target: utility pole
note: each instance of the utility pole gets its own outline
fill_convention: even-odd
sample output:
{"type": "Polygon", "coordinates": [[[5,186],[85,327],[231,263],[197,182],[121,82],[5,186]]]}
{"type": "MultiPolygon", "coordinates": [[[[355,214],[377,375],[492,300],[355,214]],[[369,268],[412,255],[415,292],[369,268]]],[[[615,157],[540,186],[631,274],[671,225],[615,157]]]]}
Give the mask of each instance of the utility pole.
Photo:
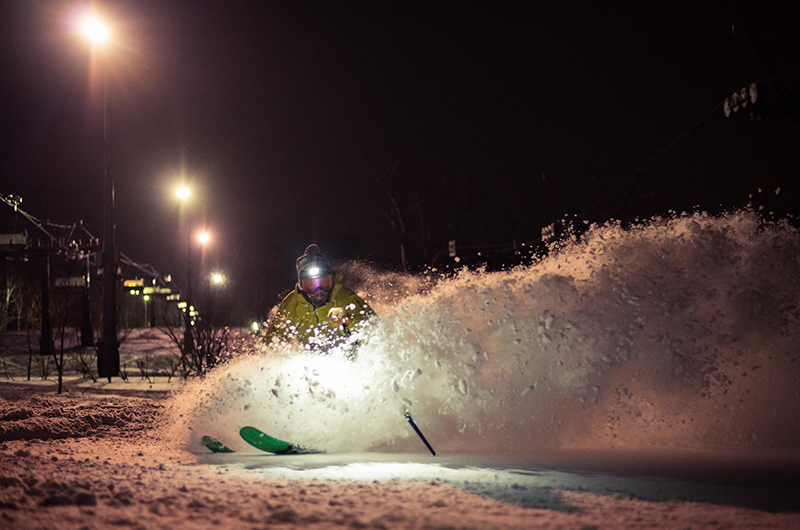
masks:
{"type": "Polygon", "coordinates": [[[194,352],[194,341],[192,329],[192,306],[193,302],[192,283],[192,248],[191,225],[187,223],[187,262],[186,266],[187,272],[187,290],[185,318],[184,341],[184,352],[188,359],[192,359],[194,352]]]}
{"type": "Polygon", "coordinates": [[[102,336],[101,345],[98,357],[98,373],[100,377],[106,377],[110,383],[111,378],[118,375],[120,363],[117,332],[117,266],[115,228],[115,198],[113,173],[109,167],[108,158],[108,98],[107,65],[105,60],[101,60],[100,64],[103,87],[103,132],[102,145],[104,218],[102,263],[103,267],[103,305],[102,336]]]}
{"type": "Polygon", "coordinates": [[[51,250],[48,246],[40,255],[41,316],[40,354],[44,357],[49,358],[53,356],[55,351],[54,346],[52,325],[50,307],[51,284],[50,267],[50,254],[51,250]]]}

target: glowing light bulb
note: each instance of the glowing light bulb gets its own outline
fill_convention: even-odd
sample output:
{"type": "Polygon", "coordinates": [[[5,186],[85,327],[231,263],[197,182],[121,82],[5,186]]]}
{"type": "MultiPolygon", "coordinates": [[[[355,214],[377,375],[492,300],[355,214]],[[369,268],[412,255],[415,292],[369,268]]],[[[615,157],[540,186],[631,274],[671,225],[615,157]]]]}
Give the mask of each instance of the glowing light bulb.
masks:
{"type": "Polygon", "coordinates": [[[109,32],[107,26],[95,18],[90,18],[85,21],[82,26],[82,29],[84,33],[92,42],[101,43],[107,40],[109,36],[109,32]]]}

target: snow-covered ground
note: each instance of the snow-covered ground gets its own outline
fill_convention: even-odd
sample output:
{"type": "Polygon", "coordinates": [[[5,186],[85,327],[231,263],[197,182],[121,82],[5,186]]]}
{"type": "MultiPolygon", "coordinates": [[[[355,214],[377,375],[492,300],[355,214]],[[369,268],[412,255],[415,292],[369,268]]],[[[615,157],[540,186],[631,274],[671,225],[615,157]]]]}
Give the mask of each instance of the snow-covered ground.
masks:
{"type": "MultiPolygon", "coordinates": [[[[799,489],[778,481],[718,484],[662,477],[638,478],[591,472],[548,471],[546,467],[532,468],[531,462],[454,455],[435,458],[424,454],[340,454],[279,457],[256,453],[215,455],[178,449],[162,438],[159,423],[166,405],[163,398],[106,397],[82,394],[58,396],[3,383],[0,392],[0,498],[0,520],[5,529],[69,529],[118,527],[145,528],[337,528],[576,528],[800,528],[800,515],[796,505],[799,489]]],[[[585,468],[597,467],[606,457],[584,455],[585,468]]],[[[651,472],[670,469],[646,458],[651,472]]],[[[578,460],[559,464],[581,468],[578,460]]],[[[621,462],[604,462],[613,468],[621,462]]]]}
{"type": "Polygon", "coordinates": [[[366,270],[359,288],[382,316],[362,335],[355,362],[337,354],[322,357],[291,348],[258,348],[167,394],[145,380],[136,388],[70,380],[66,396],[12,382],[0,383],[0,518],[12,528],[90,528],[117,525],[147,528],[268,527],[339,528],[800,528],[800,361],[800,235],[785,223],[767,224],[748,211],[717,218],[688,214],[627,232],[613,225],[592,230],[584,239],[536,265],[503,273],[466,272],[439,282],[366,270]],[[255,425],[279,437],[327,450],[329,454],[282,457],[259,454],[237,437],[242,425],[255,425]],[[403,418],[408,409],[440,455],[431,457],[403,418]],[[237,453],[211,455],[198,442],[207,433],[229,444],[237,453]]]}

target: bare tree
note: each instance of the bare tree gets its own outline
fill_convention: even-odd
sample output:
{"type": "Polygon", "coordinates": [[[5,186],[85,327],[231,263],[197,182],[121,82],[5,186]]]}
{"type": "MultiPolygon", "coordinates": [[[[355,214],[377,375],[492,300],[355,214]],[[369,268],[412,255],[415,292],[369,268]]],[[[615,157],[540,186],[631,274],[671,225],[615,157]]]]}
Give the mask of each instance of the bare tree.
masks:
{"type": "Polygon", "coordinates": [[[428,178],[414,181],[417,185],[406,185],[398,186],[398,176],[401,170],[400,164],[396,160],[387,175],[383,176],[370,165],[371,174],[389,199],[391,209],[385,214],[400,248],[401,265],[406,272],[411,266],[411,246],[420,250],[418,258],[423,263],[430,264],[438,259],[440,253],[434,252],[430,257],[429,244],[436,248],[446,248],[447,241],[454,239],[463,234],[464,228],[473,217],[474,210],[482,204],[487,192],[485,185],[480,189],[467,191],[467,180],[459,170],[448,165],[425,169],[420,167],[420,175],[427,174],[428,178]],[[433,196],[438,206],[427,212],[423,212],[423,202],[429,201],[433,196]],[[402,194],[392,190],[398,189],[407,191],[402,194]],[[424,190],[418,185],[425,181],[424,190]]]}
{"type": "MultiPolygon", "coordinates": [[[[231,333],[227,326],[215,326],[198,315],[196,319],[197,323],[193,329],[192,337],[193,343],[187,352],[183,328],[177,326],[163,325],[157,328],[167,335],[180,353],[178,365],[184,378],[205,374],[215,366],[223,358],[228,355],[228,349],[231,333]]],[[[168,323],[168,318],[161,318],[162,323],[168,323]]]]}
{"type": "MultiPolygon", "coordinates": [[[[32,333],[35,327],[34,324],[38,322],[40,326],[39,316],[41,313],[41,293],[36,284],[30,277],[26,284],[26,292],[24,300],[25,328],[28,347],[27,380],[30,381],[32,375],[34,360],[34,353],[39,353],[39,361],[41,361],[41,353],[38,349],[34,349],[32,338],[32,333]]],[[[47,364],[42,366],[42,370],[41,375],[42,379],[46,379],[49,372],[49,368],[45,372],[45,366],[49,365],[49,357],[47,364]]]]}
{"type": "Polygon", "coordinates": [[[228,326],[220,327],[207,325],[196,327],[192,336],[194,344],[190,351],[186,351],[183,332],[182,328],[168,327],[160,328],[170,339],[180,351],[180,360],[179,365],[184,378],[205,374],[217,365],[219,361],[227,356],[231,332],[228,326]]]}
{"type": "MultiPolygon", "coordinates": [[[[408,239],[408,234],[406,228],[405,216],[403,211],[395,197],[385,182],[377,173],[373,167],[372,175],[386,193],[392,206],[391,213],[385,215],[396,235],[400,247],[401,265],[404,271],[408,271],[407,251],[408,239]]],[[[388,176],[389,181],[393,179],[398,169],[399,162],[395,161],[388,176]]]]}
{"type": "Polygon", "coordinates": [[[12,327],[19,331],[23,313],[25,289],[23,278],[18,273],[16,267],[12,267],[12,264],[17,265],[12,261],[6,261],[3,270],[2,278],[0,278],[0,330],[7,330],[12,327]]]}
{"type": "Polygon", "coordinates": [[[0,358],[0,361],[2,361],[3,368],[5,373],[8,380],[14,380],[14,378],[10,371],[8,366],[5,360],[5,358],[0,358]]]}
{"type": "Polygon", "coordinates": [[[78,347],[76,347],[72,358],[75,369],[85,378],[89,378],[94,382],[98,381],[94,373],[93,367],[96,366],[97,358],[96,360],[97,352],[95,347],[87,348],[80,346],[80,341],[78,341],[78,347]]]}
{"type": "Polygon", "coordinates": [[[168,336],[170,340],[176,347],[178,351],[178,358],[175,364],[177,370],[179,367],[181,373],[184,378],[188,377],[189,371],[192,364],[190,359],[190,355],[186,350],[184,338],[183,328],[174,326],[165,325],[158,328],[158,329],[168,336]]]}
{"type": "Polygon", "coordinates": [[[76,296],[76,289],[69,284],[57,290],[57,294],[53,298],[51,305],[54,311],[54,318],[56,326],[56,336],[58,340],[58,348],[54,348],[52,354],[55,367],[57,372],[58,383],[57,394],[63,393],[63,380],[65,364],[65,352],[68,350],[73,351],[74,348],[81,348],[79,339],[76,342],[77,346],[70,345],[70,338],[77,337],[76,326],[70,326],[71,318],[82,299],[82,287],[76,296]]]}

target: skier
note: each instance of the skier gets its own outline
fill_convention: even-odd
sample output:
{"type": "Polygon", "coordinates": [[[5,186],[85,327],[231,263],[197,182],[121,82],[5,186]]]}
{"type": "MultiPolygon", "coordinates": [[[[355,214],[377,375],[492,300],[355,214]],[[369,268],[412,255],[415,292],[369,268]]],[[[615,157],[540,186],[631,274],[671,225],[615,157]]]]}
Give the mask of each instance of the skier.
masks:
{"type": "Polygon", "coordinates": [[[305,253],[296,260],[298,282],[292,292],[283,299],[263,338],[268,343],[298,341],[308,349],[326,352],[332,347],[344,343],[374,312],[370,306],[354,292],[343,284],[342,276],[333,270],[328,260],[315,243],[306,248],[305,253]]]}

